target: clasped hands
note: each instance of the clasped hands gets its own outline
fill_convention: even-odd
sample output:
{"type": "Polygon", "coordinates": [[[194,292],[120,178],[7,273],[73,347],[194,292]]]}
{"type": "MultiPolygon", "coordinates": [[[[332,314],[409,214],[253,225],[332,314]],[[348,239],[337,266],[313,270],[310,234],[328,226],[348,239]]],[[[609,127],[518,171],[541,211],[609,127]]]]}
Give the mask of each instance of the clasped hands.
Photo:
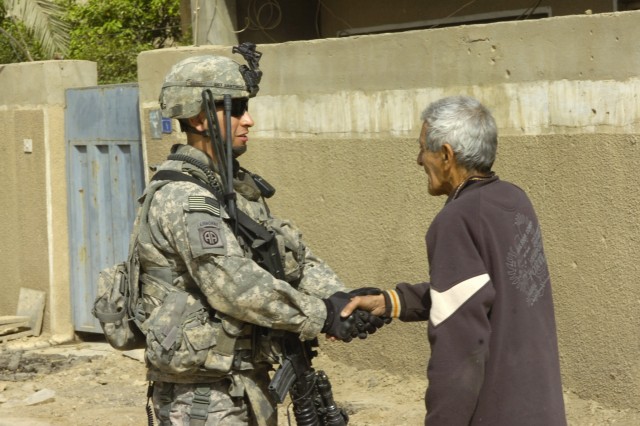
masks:
{"type": "Polygon", "coordinates": [[[369,334],[373,334],[384,325],[391,322],[391,318],[384,317],[384,298],[380,289],[369,287],[354,290],[348,293],[344,292],[337,292],[328,298],[323,300],[327,309],[327,317],[322,332],[331,338],[348,342],[355,338],[365,339],[369,334]]]}

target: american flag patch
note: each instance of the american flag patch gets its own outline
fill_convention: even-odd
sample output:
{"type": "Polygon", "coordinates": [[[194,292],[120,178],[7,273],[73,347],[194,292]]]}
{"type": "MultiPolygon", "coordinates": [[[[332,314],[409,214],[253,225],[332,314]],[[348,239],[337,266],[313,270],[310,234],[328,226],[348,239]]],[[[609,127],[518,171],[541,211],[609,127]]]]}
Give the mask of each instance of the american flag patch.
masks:
{"type": "Polygon", "coordinates": [[[220,206],[218,201],[213,198],[204,196],[189,196],[188,199],[189,211],[201,211],[210,213],[215,216],[220,217],[220,206]]]}

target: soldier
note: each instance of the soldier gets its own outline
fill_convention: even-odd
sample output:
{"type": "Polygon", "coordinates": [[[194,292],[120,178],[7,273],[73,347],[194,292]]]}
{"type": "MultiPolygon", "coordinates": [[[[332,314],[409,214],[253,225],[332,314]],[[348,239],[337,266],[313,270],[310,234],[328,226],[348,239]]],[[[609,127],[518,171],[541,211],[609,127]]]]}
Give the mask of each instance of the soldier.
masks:
{"type": "MultiPolygon", "coordinates": [[[[139,223],[148,223],[138,242],[145,321],[147,377],[153,384],[152,396],[155,415],[161,425],[276,425],[276,405],[267,389],[273,364],[281,362],[277,337],[285,331],[298,334],[300,340],[310,340],[324,332],[348,340],[355,334],[353,322],[340,320],[340,309],[350,300],[343,284],[329,266],[311,252],[301,239],[301,233],[291,222],[271,216],[264,199],[274,192],[263,180],[240,166],[236,158],[246,152],[253,120],[248,110],[249,99],[257,94],[261,73],[257,67],[258,51],[248,58],[250,68],[220,55],[190,57],[175,64],[165,78],[159,99],[163,115],[178,120],[182,131],[186,133],[187,145],[174,145],[168,158],[157,170],[143,197],[151,197],[147,217],[138,217],[139,223]],[[283,276],[276,278],[255,253],[270,235],[276,235],[268,255],[277,255],[283,276]],[[242,215],[266,237],[252,241],[236,229],[248,224],[240,220],[242,215]],[[213,142],[227,139],[228,134],[231,144],[228,156],[213,142]],[[225,168],[231,163],[232,171],[226,178],[232,180],[234,191],[230,192],[225,188],[225,168]],[[227,116],[224,110],[225,94],[227,101],[227,116]]],[[[373,321],[366,328],[374,331],[381,323],[373,321]]]]}

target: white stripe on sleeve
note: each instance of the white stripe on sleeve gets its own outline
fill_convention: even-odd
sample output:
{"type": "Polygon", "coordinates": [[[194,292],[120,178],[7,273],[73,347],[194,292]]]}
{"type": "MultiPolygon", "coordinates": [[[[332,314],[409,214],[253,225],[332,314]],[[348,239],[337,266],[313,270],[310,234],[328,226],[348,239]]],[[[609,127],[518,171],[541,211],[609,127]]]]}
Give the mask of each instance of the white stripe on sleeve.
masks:
{"type": "Polygon", "coordinates": [[[431,288],[430,295],[432,304],[430,312],[430,321],[435,327],[451,316],[469,299],[478,291],[488,283],[490,279],[489,275],[485,273],[468,279],[457,284],[444,292],[439,292],[431,288]]]}

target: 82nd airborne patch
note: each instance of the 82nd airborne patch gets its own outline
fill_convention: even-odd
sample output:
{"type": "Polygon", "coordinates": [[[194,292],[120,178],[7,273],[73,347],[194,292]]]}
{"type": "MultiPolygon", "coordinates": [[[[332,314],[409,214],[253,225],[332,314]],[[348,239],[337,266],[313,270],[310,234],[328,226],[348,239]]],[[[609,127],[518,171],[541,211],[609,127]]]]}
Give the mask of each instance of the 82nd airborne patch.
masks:
{"type": "Polygon", "coordinates": [[[199,217],[197,221],[190,220],[190,228],[194,231],[197,229],[197,238],[193,231],[191,234],[192,247],[195,256],[207,253],[220,254],[225,254],[225,242],[221,219],[221,210],[219,202],[215,198],[204,196],[188,196],[188,211],[194,213],[206,213],[212,220],[203,220],[205,216],[193,216],[193,220],[199,217]],[[197,246],[199,241],[199,249],[197,246]]]}
{"type": "Polygon", "coordinates": [[[201,244],[203,249],[208,249],[223,248],[224,246],[222,237],[220,234],[220,229],[216,227],[212,226],[205,226],[198,229],[201,244]]]}

